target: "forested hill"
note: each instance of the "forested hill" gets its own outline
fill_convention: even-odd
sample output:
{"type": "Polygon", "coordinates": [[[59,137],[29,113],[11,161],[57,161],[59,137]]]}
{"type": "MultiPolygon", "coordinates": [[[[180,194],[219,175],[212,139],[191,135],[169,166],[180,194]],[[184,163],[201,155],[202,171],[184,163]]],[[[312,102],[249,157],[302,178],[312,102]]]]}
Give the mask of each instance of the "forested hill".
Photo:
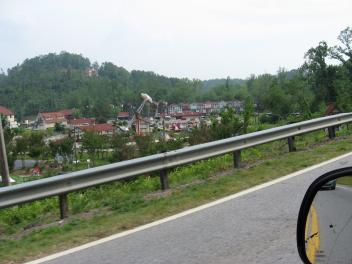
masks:
{"type": "Polygon", "coordinates": [[[243,85],[246,81],[247,80],[239,79],[231,79],[229,76],[227,79],[223,78],[224,79],[214,79],[204,80],[202,83],[202,87],[206,90],[220,86],[233,85],[243,85]]]}
{"type": "Polygon", "coordinates": [[[105,62],[100,65],[96,63],[91,63],[89,59],[80,55],[64,52],[58,54],[51,54],[40,56],[30,59],[26,59],[23,63],[8,70],[8,75],[0,74],[0,104],[13,109],[19,119],[28,115],[35,115],[40,111],[50,111],[65,108],[77,108],[85,115],[99,115],[99,111],[111,112],[109,106],[114,105],[115,109],[122,110],[121,105],[138,105],[141,101],[139,93],[144,92],[150,94],[153,99],[157,101],[162,100],[170,103],[177,102],[187,102],[207,100],[234,99],[236,86],[224,91],[220,90],[204,89],[202,81],[176,78],[170,78],[150,72],[140,71],[128,71],[109,62],[105,62]]]}
{"type": "Polygon", "coordinates": [[[138,71],[128,71],[109,62],[99,65],[82,56],[65,52],[58,54],[50,54],[25,60],[22,64],[8,70],[8,75],[0,74],[0,105],[6,106],[15,111],[18,120],[27,115],[35,115],[40,111],[48,111],[66,108],[76,108],[85,116],[93,116],[99,119],[105,119],[113,116],[120,110],[131,110],[131,105],[136,106],[141,103],[140,92],[146,92],[156,101],[165,101],[169,103],[189,102],[211,100],[224,100],[228,101],[236,99],[251,101],[256,104],[256,111],[263,112],[270,112],[278,117],[285,118],[293,113],[310,119],[314,113],[318,116],[324,113],[328,104],[332,102],[336,104],[341,111],[352,111],[352,27],[347,27],[338,34],[338,45],[330,46],[324,41],[320,41],[316,46],[309,49],[304,55],[305,61],[297,70],[287,71],[281,68],[276,75],[267,74],[252,76],[244,81],[229,78],[205,81],[173,78],[158,75],[152,72],[138,71]],[[329,65],[330,59],[334,59],[333,63],[329,65]]]}

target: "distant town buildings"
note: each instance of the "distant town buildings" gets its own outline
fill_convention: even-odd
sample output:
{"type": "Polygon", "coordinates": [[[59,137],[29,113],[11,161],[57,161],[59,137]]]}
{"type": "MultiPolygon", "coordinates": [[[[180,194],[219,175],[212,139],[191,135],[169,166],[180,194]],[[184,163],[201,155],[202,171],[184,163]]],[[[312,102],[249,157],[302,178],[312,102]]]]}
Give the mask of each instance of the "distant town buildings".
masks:
{"type": "Polygon", "coordinates": [[[65,109],[60,111],[52,112],[45,112],[39,113],[36,119],[35,124],[35,128],[40,130],[41,129],[46,129],[55,127],[55,124],[59,124],[65,126],[69,125],[68,124],[68,120],[72,119],[74,110],[72,109],[65,109]]]}
{"type": "Polygon", "coordinates": [[[63,114],[66,119],[69,120],[74,118],[73,116],[75,109],[62,109],[64,110],[59,110],[60,113],[63,114]]]}
{"type": "Polygon", "coordinates": [[[130,116],[129,112],[119,112],[117,118],[118,120],[122,121],[126,121],[130,119],[130,116]]]}
{"type": "Polygon", "coordinates": [[[76,127],[82,127],[95,125],[96,119],[94,118],[78,118],[76,119],[72,119],[68,120],[68,126],[70,129],[74,129],[76,127]]]}
{"type": "Polygon", "coordinates": [[[242,101],[234,100],[236,101],[227,101],[229,102],[221,101],[209,101],[200,103],[196,102],[192,103],[174,104],[170,104],[167,109],[169,115],[176,113],[189,112],[194,112],[201,113],[207,115],[213,113],[218,113],[224,110],[228,107],[228,108],[232,108],[238,113],[242,112],[244,106],[242,101]]]}
{"type": "Polygon", "coordinates": [[[148,118],[143,118],[139,120],[138,126],[139,126],[138,130],[141,134],[145,134],[153,132],[153,127],[152,127],[154,122],[148,118]]]}
{"type": "Polygon", "coordinates": [[[55,127],[55,124],[59,124],[62,125],[67,126],[67,120],[63,113],[59,112],[42,112],[44,113],[39,113],[36,119],[35,125],[37,129],[41,129],[45,130],[46,129],[55,127]]]}
{"type": "Polygon", "coordinates": [[[182,105],[176,104],[170,104],[167,109],[169,114],[180,113],[182,112],[182,105]]]}
{"type": "Polygon", "coordinates": [[[95,132],[100,135],[113,135],[116,131],[116,127],[111,124],[103,123],[105,124],[96,124],[87,126],[83,126],[79,128],[83,131],[81,132],[87,132],[87,131],[91,132],[95,132]]]}
{"type": "MultiPolygon", "coordinates": [[[[226,111],[226,109],[231,108],[237,113],[242,113],[244,106],[243,102],[237,100],[233,101],[213,101],[172,104],[166,105],[161,113],[157,109],[155,114],[149,114],[149,116],[141,116],[134,121],[133,125],[135,130],[142,134],[147,134],[156,131],[188,131],[198,127],[202,124],[207,125],[211,125],[211,120],[209,116],[218,114],[222,111],[226,111]]],[[[97,124],[95,118],[82,117],[78,118],[74,118],[74,109],[64,109],[53,112],[42,112],[38,114],[33,125],[28,122],[23,125],[38,130],[44,130],[49,128],[53,128],[58,124],[70,130],[69,133],[79,139],[85,132],[90,131],[95,132],[101,135],[112,135],[116,133],[125,133],[129,128],[125,131],[121,129],[118,121],[130,122],[135,113],[125,112],[119,112],[115,118],[103,124],[97,124]]],[[[5,115],[12,128],[19,126],[15,120],[14,113],[10,110],[0,106],[0,113],[5,115]]]]}

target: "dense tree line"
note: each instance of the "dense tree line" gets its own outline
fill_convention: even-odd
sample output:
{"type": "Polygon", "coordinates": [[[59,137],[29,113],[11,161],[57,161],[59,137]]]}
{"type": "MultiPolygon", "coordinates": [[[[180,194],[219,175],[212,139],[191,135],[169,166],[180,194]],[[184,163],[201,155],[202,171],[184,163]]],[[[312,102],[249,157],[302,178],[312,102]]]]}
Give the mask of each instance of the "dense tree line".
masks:
{"type": "Polygon", "coordinates": [[[310,48],[305,54],[305,62],[300,68],[294,71],[288,72],[281,70],[275,76],[266,74],[258,76],[253,76],[246,82],[247,91],[252,97],[256,103],[259,111],[269,111],[282,117],[286,117],[291,113],[300,113],[303,118],[310,118],[313,114],[320,115],[326,110],[327,103],[335,103],[341,111],[352,111],[352,30],[349,26],[338,35],[338,45],[329,47],[325,41],[322,41],[315,47],[310,48]],[[327,62],[332,60],[331,65],[327,62]]]}

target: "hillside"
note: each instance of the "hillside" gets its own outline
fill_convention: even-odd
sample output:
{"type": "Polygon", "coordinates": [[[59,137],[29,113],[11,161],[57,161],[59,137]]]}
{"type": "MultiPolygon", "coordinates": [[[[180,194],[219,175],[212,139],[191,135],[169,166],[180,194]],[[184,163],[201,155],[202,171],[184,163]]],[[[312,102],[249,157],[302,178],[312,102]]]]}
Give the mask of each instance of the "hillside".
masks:
{"type": "Polygon", "coordinates": [[[218,80],[211,84],[211,80],[205,82],[194,80],[164,77],[153,72],[137,71],[128,71],[109,62],[105,62],[100,65],[96,63],[91,63],[89,59],[80,55],[63,52],[57,54],[52,53],[25,60],[23,63],[8,70],[8,75],[0,74],[0,104],[10,108],[16,112],[17,118],[21,119],[28,115],[34,115],[41,111],[50,111],[63,108],[77,108],[84,115],[110,115],[119,110],[129,110],[131,105],[135,106],[140,103],[140,92],[146,92],[156,101],[163,100],[170,103],[225,99],[230,100],[234,98],[234,94],[222,93],[219,89],[215,92],[210,91],[222,82],[218,80]],[[114,111],[110,107],[113,106],[114,111]]]}
{"type": "Polygon", "coordinates": [[[219,86],[226,86],[227,82],[228,82],[229,85],[243,85],[246,81],[242,79],[233,79],[229,78],[229,79],[222,78],[220,79],[211,79],[202,81],[202,87],[204,90],[208,90],[219,86]]]}

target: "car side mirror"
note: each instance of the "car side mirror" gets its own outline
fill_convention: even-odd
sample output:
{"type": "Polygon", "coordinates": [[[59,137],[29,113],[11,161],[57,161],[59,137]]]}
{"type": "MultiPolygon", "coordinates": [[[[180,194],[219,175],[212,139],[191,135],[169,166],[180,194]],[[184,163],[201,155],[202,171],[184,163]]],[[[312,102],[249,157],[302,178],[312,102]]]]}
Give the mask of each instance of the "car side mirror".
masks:
{"type": "Polygon", "coordinates": [[[328,172],[314,181],[308,189],[302,202],[299,213],[297,225],[297,245],[300,257],[305,264],[323,263],[352,263],[352,252],[351,248],[352,242],[352,167],[348,167],[328,172]]]}

